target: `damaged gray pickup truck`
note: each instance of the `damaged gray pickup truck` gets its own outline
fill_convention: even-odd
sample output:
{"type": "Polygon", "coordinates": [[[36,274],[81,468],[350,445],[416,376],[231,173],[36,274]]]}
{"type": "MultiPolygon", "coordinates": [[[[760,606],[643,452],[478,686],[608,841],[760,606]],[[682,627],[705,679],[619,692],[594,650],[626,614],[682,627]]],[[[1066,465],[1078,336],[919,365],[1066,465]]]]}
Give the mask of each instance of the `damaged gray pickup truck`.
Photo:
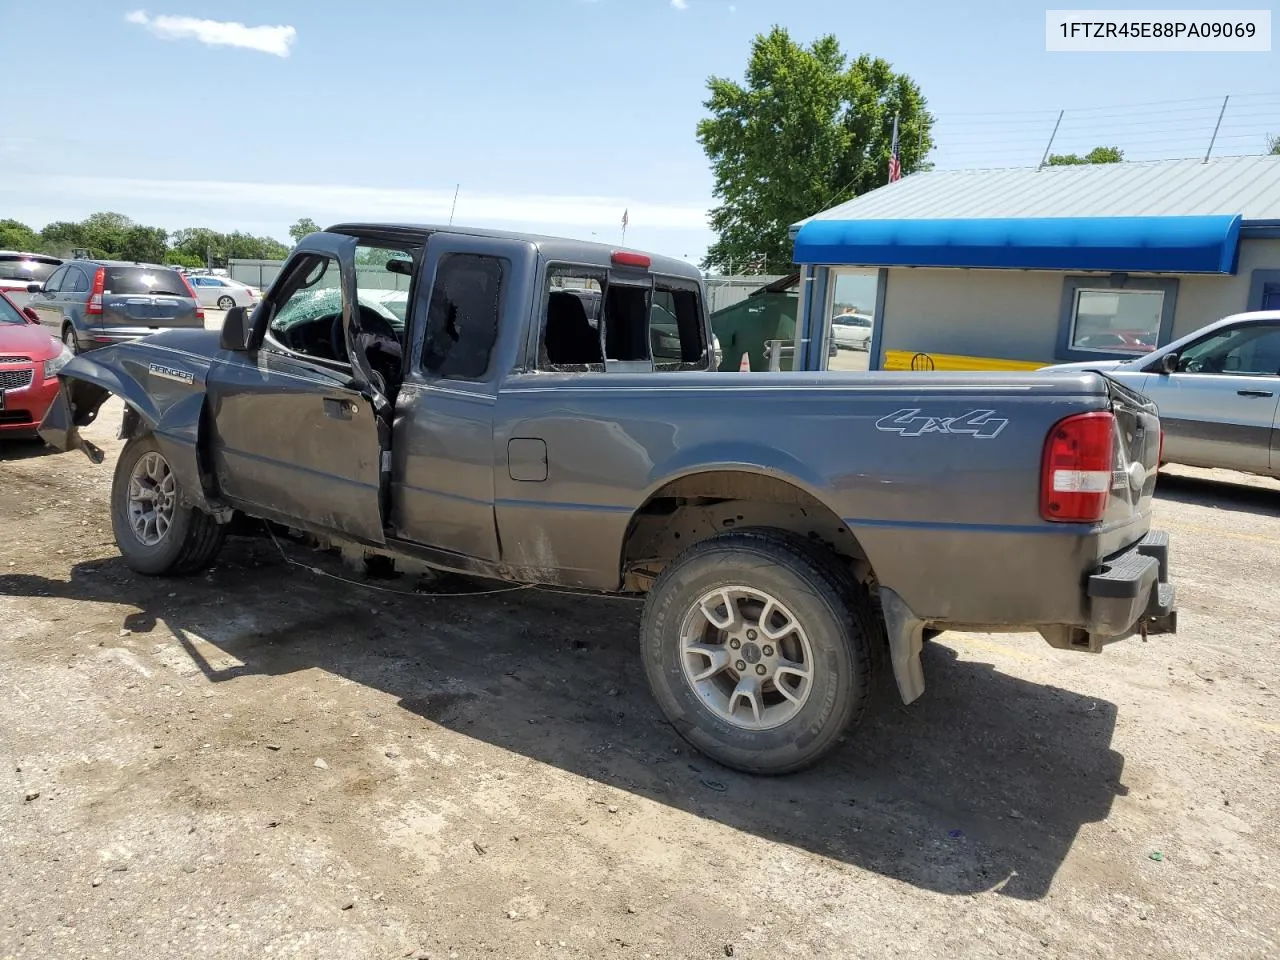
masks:
{"type": "Polygon", "coordinates": [[[716,373],[702,280],[689,263],[590,243],[457,228],[341,224],[302,240],[253,315],[231,310],[220,333],[177,329],[79,356],[61,371],[62,391],[40,428],[50,445],[104,455],[78,434],[112,393],[127,405],[110,505],[116,540],[126,563],[145,575],[188,575],[213,561],[236,514],[281,524],[345,552],[516,582],[645,594],[640,651],[654,697],[679,733],[719,763],[754,773],[786,773],[811,764],[837,743],[864,711],[873,664],[886,653],[905,703],[923,694],[922,644],[941,630],[1037,631],[1056,648],[1095,652],[1121,636],[1176,629],[1166,534],[1149,529],[1162,434],[1155,409],[1147,400],[1100,374],[716,373]]]}

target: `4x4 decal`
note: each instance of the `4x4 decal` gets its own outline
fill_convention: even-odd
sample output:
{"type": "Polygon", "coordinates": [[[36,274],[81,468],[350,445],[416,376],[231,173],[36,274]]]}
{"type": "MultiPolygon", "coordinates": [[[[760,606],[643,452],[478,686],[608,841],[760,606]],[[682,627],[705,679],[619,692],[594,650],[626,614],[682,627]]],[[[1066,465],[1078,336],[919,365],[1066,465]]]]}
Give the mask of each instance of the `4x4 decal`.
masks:
{"type": "Polygon", "coordinates": [[[974,410],[960,416],[940,417],[923,415],[921,408],[904,408],[879,419],[875,425],[877,430],[888,433],[896,433],[904,437],[918,437],[925,434],[936,433],[956,435],[965,435],[980,439],[991,439],[997,437],[1008,424],[1008,420],[995,417],[995,410],[974,410]]]}

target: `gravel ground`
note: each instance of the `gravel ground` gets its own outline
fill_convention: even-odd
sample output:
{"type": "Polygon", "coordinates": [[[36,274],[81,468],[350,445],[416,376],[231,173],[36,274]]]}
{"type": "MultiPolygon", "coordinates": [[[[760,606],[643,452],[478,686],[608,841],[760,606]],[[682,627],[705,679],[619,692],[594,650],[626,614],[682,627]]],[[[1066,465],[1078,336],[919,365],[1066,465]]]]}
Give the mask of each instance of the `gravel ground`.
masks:
{"type": "MultiPolygon", "coordinates": [[[[109,408],[88,434],[109,452],[105,465],[24,445],[0,447],[0,870],[0,958],[60,957],[868,957],[1274,957],[1280,954],[1277,811],[1280,484],[1221,473],[1175,470],[1161,480],[1156,522],[1172,532],[1181,633],[1115,644],[1098,657],[1052,650],[1036,637],[945,634],[926,652],[926,696],[903,708],[886,681],[857,736],[816,770],[785,779],[754,779],[722,770],[691,751],[663,723],[645,688],[636,648],[637,603],[528,590],[471,597],[414,595],[412,580],[342,584],[343,567],[289,543],[234,539],[210,574],[179,582],[139,578],[122,566],[112,542],[106,508],[119,408],[109,408]]],[[[477,589],[477,584],[446,578],[426,584],[433,593],[477,589]]]]}

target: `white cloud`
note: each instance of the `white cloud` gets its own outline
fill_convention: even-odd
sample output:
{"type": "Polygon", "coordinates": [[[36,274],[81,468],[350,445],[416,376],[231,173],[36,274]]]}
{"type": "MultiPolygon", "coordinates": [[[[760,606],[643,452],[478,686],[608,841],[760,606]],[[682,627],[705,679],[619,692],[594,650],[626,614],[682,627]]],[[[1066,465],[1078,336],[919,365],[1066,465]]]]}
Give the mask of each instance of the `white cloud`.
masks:
{"type": "Polygon", "coordinates": [[[671,6],[678,10],[686,10],[688,7],[688,0],[671,0],[671,6]]]}
{"type": "MultiPolygon", "coordinates": [[[[58,197],[63,203],[79,201],[86,208],[103,203],[132,210],[141,205],[165,205],[190,210],[193,217],[203,210],[239,210],[257,219],[275,214],[305,215],[321,218],[402,222],[447,220],[454,197],[453,190],[406,189],[347,185],[117,178],[73,176],[11,177],[5,191],[58,197]]],[[[706,231],[709,203],[649,203],[631,198],[591,196],[469,194],[464,190],[459,194],[454,222],[528,229],[529,225],[616,229],[624,209],[629,211],[630,224],[656,230],[706,231]]]]}
{"type": "Polygon", "coordinates": [[[159,38],[167,40],[194,39],[211,46],[229,46],[252,50],[283,57],[289,57],[291,46],[296,38],[296,28],[286,25],[249,27],[242,23],[217,21],[184,16],[159,15],[151,18],[144,10],[136,10],[125,15],[126,22],[141,26],[159,38]]]}

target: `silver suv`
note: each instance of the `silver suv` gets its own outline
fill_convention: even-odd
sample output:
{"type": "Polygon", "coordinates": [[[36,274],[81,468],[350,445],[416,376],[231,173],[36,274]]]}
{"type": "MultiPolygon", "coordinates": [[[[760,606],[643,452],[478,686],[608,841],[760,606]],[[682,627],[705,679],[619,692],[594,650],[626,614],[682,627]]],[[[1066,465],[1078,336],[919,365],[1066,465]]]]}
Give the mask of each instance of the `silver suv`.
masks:
{"type": "Polygon", "coordinates": [[[143,338],[161,330],[173,328],[204,328],[204,312],[186,278],[174,268],[158,265],[100,260],[74,260],[63,263],[44,284],[31,283],[29,305],[52,334],[60,338],[74,354],[110,344],[143,338]]]}

